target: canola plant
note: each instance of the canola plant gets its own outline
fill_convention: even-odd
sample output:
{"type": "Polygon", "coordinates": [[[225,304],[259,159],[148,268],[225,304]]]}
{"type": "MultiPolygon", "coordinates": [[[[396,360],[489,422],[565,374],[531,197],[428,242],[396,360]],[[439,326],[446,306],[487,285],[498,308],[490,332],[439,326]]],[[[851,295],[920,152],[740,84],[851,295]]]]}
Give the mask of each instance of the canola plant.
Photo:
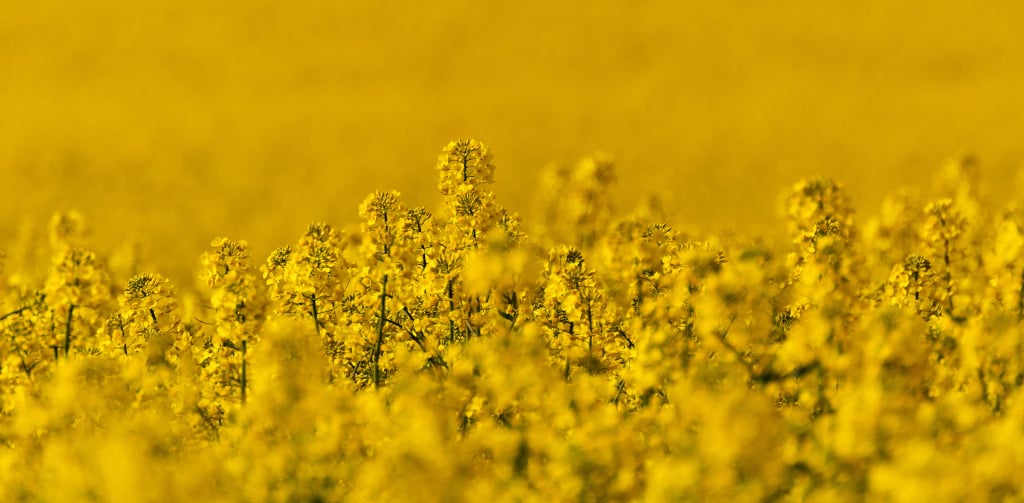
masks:
{"type": "Polygon", "coordinates": [[[782,241],[752,236],[692,236],[676,231],[656,206],[620,214],[609,201],[615,165],[601,155],[550,171],[539,183],[546,205],[537,222],[524,221],[493,194],[495,163],[489,148],[477,140],[457,140],[444,147],[438,163],[440,207],[409,206],[396,191],[372,192],[358,209],[359,225],[310,224],[294,243],[254,258],[246,241],[217,236],[197,263],[198,288],[175,284],[128,250],[105,256],[92,252],[84,217],[60,212],[50,222],[49,241],[10,242],[0,278],[0,501],[918,501],[1020,500],[1024,467],[1024,211],[1016,204],[998,208],[978,190],[973,159],[950,161],[926,196],[899,191],[888,197],[878,218],[859,221],[841,184],[825,178],[799,181],[783,196],[788,237],[782,241]],[[51,258],[47,267],[24,250],[44,250],[51,258]]]}

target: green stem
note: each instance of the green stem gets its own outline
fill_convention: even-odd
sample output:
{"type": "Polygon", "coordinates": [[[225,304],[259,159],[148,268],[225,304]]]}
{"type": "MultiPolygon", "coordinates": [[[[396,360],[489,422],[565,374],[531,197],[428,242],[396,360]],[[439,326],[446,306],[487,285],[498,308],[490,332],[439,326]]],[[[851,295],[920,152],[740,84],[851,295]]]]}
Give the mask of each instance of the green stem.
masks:
{"type": "Polygon", "coordinates": [[[946,283],[948,302],[948,308],[951,315],[954,313],[953,287],[950,252],[950,243],[948,239],[944,239],[944,249],[945,279],[946,283]]]}
{"type": "Polygon", "coordinates": [[[312,311],[312,315],[315,327],[316,333],[319,337],[321,330],[318,317],[318,311],[316,299],[316,294],[310,294],[311,305],[312,311]]]}
{"type": "MultiPolygon", "coordinates": [[[[570,378],[571,374],[571,366],[568,351],[566,351],[565,358],[564,379],[568,382],[570,378]]],[[[575,336],[574,329],[574,323],[569,321],[568,328],[569,338],[570,344],[573,344],[575,336]]]]}
{"type": "Polygon", "coordinates": [[[387,286],[388,278],[386,274],[382,280],[381,294],[380,296],[381,304],[377,328],[377,335],[372,358],[374,382],[375,389],[380,386],[380,373],[379,362],[384,332],[384,326],[387,314],[386,309],[387,286]]]}
{"type": "Polygon", "coordinates": [[[64,352],[66,360],[69,356],[72,324],[73,316],[73,312],[76,306],[73,304],[69,304],[68,313],[65,326],[64,352]]]}
{"type": "MultiPolygon", "coordinates": [[[[455,311],[454,295],[453,286],[453,280],[449,279],[447,283],[446,290],[449,302],[450,313],[455,311]]],[[[449,316],[449,321],[450,337],[449,341],[454,342],[456,334],[456,330],[454,321],[449,316]]]]}
{"type": "Polygon", "coordinates": [[[593,322],[592,305],[588,302],[587,310],[588,332],[588,352],[591,357],[593,356],[593,322]]]}
{"type": "Polygon", "coordinates": [[[1020,278],[1020,286],[1018,290],[1018,320],[1024,319],[1024,270],[1022,270],[1020,278]]]}
{"type": "Polygon", "coordinates": [[[242,357],[241,380],[241,400],[242,404],[245,404],[247,399],[247,341],[243,340],[242,343],[242,357]]]}
{"type": "Polygon", "coordinates": [[[30,306],[24,306],[20,308],[13,311],[0,316],[0,322],[10,317],[20,314],[26,310],[30,309],[30,306]]]}
{"type": "Polygon", "coordinates": [[[128,357],[127,336],[125,330],[123,319],[118,316],[118,321],[119,329],[122,335],[123,345],[123,351],[126,357],[127,355],[128,357]]]}

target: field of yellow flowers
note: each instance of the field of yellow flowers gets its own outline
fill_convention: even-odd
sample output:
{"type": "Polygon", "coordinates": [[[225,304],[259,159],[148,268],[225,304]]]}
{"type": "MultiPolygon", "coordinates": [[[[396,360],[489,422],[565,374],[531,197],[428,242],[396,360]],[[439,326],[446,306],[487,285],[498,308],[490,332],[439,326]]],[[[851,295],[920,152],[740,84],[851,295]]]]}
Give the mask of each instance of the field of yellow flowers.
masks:
{"type": "Polygon", "coordinates": [[[867,501],[871,502],[1024,501],[1024,97],[1024,3],[1015,1],[893,0],[546,1],[176,0],[48,0],[6,3],[0,11],[0,502],[84,502],[867,501]]]}
{"type": "Polygon", "coordinates": [[[841,184],[822,178],[799,181],[784,194],[788,239],[700,238],[675,231],[656,207],[625,214],[611,212],[608,187],[615,177],[614,163],[598,155],[547,173],[540,186],[550,218],[530,223],[504,207],[492,192],[496,164],[490,148],[477,140],[456,140],[445,146],[437,162],[439,208],[408,205],[397,191],[371,192],[359,207],[359,225],[310,224],[295,242],[254,258],[245,241],[217,237],[198,261],[201,289],[182,288],[124,255],[104,256],[91,251],[87,222],[77,213],[57,213],[49,223],[49,242],[17,243],[12,248],[46,250],[49,266],[37,277],[29,255],[7,254],[0,286],[0,501],[901,501],[1016,500],[1024,488],[1024,209],[992,206],[978,193],[976,161],[956,158],[939,171],[931,194],[893,193],[878,218],[858,220],[841,184]]]}

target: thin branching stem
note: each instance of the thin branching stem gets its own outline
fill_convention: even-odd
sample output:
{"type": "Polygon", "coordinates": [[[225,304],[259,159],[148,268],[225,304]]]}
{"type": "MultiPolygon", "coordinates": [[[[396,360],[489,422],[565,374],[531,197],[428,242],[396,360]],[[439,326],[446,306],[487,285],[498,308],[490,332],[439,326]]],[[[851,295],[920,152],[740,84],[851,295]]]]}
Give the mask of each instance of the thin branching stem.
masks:
{"type": "Polygon", "coordinates": [[[242,404],[246,404],[247,398],[247,341],[242,339],[241,348],[242,357],[241,374],[241,400],[242,404]]]}
{"type": "Polygon", "coordinates": [[[377,327],[376,340],[373,352],[372,359],[374,386],[379,388],[381,380],[379,363],[384,332],[385,323],[387,316],[386,305],[388,276],[384,275],[381,286],[380,303],[380,309],[377,327]]]}
{"type": "Polygon", "coordinates": [[[319,336],[321,332],[321,328],[319,320],[319,316],[316,293],[310,295],[309,299],[310,297],[312,315],[316,334],[319,336]]]}
{"type": "Polygon", "coordinates": [[[20,314],[30,309],[31,306],[24,306],[15,310],[0,316],[0,321],[6,320],[6,319],[20,314]]]}
{"type": "Polygon", "coordinates": [[[76,306],[73,304],[69,304],[69,306],[65,326],[64,353],[66,360],[69,356],[73,316],[73,313],[76,306]]]}

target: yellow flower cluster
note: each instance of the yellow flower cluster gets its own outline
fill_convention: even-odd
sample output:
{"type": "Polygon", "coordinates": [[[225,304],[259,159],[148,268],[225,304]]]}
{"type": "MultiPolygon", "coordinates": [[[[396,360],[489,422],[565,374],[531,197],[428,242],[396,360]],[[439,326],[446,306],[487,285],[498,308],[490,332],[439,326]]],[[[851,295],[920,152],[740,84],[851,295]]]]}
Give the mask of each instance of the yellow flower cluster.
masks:
{"type": "Polygon", "coordinates": [[[446,145],[439,159],[441,206],[436,212],[406,205],[398,191],[375,191],[358,207],[359,224],[344,229],[314,222],[296,243],[276,249],[263,263],[252,260],[247,242],[217,237],[200,259],[199,288],[179,292],[155,272],[111,273],[113,260],[87,250],[87,232],[78,214],[58,214],[51,223],[49,270],[36,281],[29,259],[12,253],[0,266],[0,501],[835,501],[1020,500],[1024,495],[1024,214],[1015,204],[1000,210],[979,194],[973,160],[950,163],[929,195],[898,193],[887,200],[880,215],[860,225],[841,185],[826,179],[801,180],[783,198],[790,239],[779,242],[736,236],[695,239],[677,231],[655,211],[615,214],[608,195],[614,164],[602,155],[554,170],[544,181],[544,221],[532,227],[498,204],[491,190],[495,167],[488,147],[472,139],[446,145]]]}

